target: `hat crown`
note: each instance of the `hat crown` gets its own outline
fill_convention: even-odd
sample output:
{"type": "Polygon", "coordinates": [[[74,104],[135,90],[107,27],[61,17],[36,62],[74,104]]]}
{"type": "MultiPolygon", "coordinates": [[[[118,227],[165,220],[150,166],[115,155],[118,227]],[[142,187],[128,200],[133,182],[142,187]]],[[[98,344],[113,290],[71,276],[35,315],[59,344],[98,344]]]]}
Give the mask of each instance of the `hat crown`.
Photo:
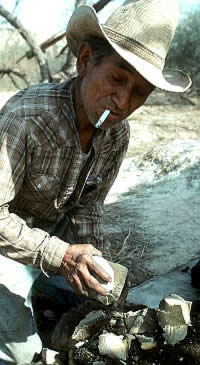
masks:
{"type": "Polygon", "coordinates": [[[120,7],[115,10],[105,23],[105,27],[123,36],[128,39],[133,40],[156,55],[161,59],[161,68],[163,68],[166,56],[170,46],[176,27],[178,19],[178,4],[176,0],[127,0],[120,7]]]}
{"type": "Polygon", "coordinates": [[[77,55],[81,42],[89,36],[98,37],[106,39],[117,54],[130,64],[134,69],[153,85],[162,89],[175,92],[185,92],[191,85],[191,80],[189,76],[180,70],[163,70],[167,53],[175,31],[178,19],[178,0],[126,0],[118,9],[117,8],[102,27],[99,21],[95,9],[89,6],[81,6],[77,8],[70,18],[67,29],[67,37],[68,45],[75,55],[77,55]]]}

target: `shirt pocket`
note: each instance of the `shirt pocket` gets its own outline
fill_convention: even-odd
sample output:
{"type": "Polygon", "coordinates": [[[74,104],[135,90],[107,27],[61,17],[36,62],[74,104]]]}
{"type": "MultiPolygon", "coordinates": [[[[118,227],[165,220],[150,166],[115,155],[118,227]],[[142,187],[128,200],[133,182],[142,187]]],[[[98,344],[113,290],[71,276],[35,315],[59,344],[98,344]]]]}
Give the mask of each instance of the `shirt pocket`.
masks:
{"type": "Polygon", "coordinates": [[[54,175],[40,174],[30,174],[28,180],[28,184],[26,184],[27,188],[31,191],[34,197],[37,201],[43,199],[41,200],[53,201],[56,199],[58,194],[60,185],[60,181],[59,177],[54,175]]]}

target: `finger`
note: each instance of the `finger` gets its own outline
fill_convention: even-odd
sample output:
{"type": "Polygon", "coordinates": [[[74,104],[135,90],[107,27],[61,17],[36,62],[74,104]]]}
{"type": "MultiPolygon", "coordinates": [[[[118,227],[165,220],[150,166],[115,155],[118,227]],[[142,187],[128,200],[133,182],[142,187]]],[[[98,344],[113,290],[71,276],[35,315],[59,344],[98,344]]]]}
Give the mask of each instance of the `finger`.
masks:
{"type": "Polygon", "coordinates": [[[91,275],[89,271],[85,269],[83,274],[83,278],[86,286],[87,286],[89,294],[90,292],[91,294],[91,290],[97,293],[98,294],[105,296],[108,295],[108,291],[101,286],[101,285],[96,278],[92,275],[91,275]]]}
{"type": "Polygon", "coordinates": [[[106,282],[111,282],[112,280],[111,276],[99,265],[93,260],[89,262],[88,263],[88,268],[91,274],[92,274],[96,277],[98,277],[102,280],[106,282]]]}
{"type": "Polygon", "coordinates": [[[73,279],[73,283],[71,285],[76,293],[76,294],[81,295],[88,297],[89,295],[88,289],[84,283],[84,282],[81,275],[77,273],[77,274],[73,279]]]}

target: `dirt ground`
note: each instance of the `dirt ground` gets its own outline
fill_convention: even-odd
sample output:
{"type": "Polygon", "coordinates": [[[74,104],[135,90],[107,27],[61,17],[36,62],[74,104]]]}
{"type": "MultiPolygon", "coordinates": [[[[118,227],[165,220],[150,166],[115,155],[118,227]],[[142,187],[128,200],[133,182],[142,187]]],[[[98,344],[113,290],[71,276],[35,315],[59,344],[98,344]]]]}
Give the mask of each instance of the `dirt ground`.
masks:
{"type": "Polygon", "coordinates": [[[144,152],[158,145],[165,144],[171,141],[179,139],[200,139],[200,101],[196,98],[191,98],[191,102],[196,104],[192,105],[178,94],[172,94],[155,91],[149,98],[144,106],[139,109],[129,118],[130,128],[130,139],[129,148],[127,153],[127,157],[135,156],[135,154],[144,152]]]}

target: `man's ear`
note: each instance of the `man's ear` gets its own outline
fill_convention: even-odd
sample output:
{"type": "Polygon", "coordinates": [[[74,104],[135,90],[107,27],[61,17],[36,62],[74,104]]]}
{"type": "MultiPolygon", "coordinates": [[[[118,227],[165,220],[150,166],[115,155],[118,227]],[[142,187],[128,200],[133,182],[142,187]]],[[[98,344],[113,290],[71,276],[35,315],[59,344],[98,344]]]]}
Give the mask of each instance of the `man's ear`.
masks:
{"type": "Polygon", "coordinates": [[[77,60],[77,72],[80,77],[84,77],[86,75],[88,67],[91,63],[93,57],[92,50],[88,43],[87,42],[83,42],[80,46],[78,51],[77,60]]]}

